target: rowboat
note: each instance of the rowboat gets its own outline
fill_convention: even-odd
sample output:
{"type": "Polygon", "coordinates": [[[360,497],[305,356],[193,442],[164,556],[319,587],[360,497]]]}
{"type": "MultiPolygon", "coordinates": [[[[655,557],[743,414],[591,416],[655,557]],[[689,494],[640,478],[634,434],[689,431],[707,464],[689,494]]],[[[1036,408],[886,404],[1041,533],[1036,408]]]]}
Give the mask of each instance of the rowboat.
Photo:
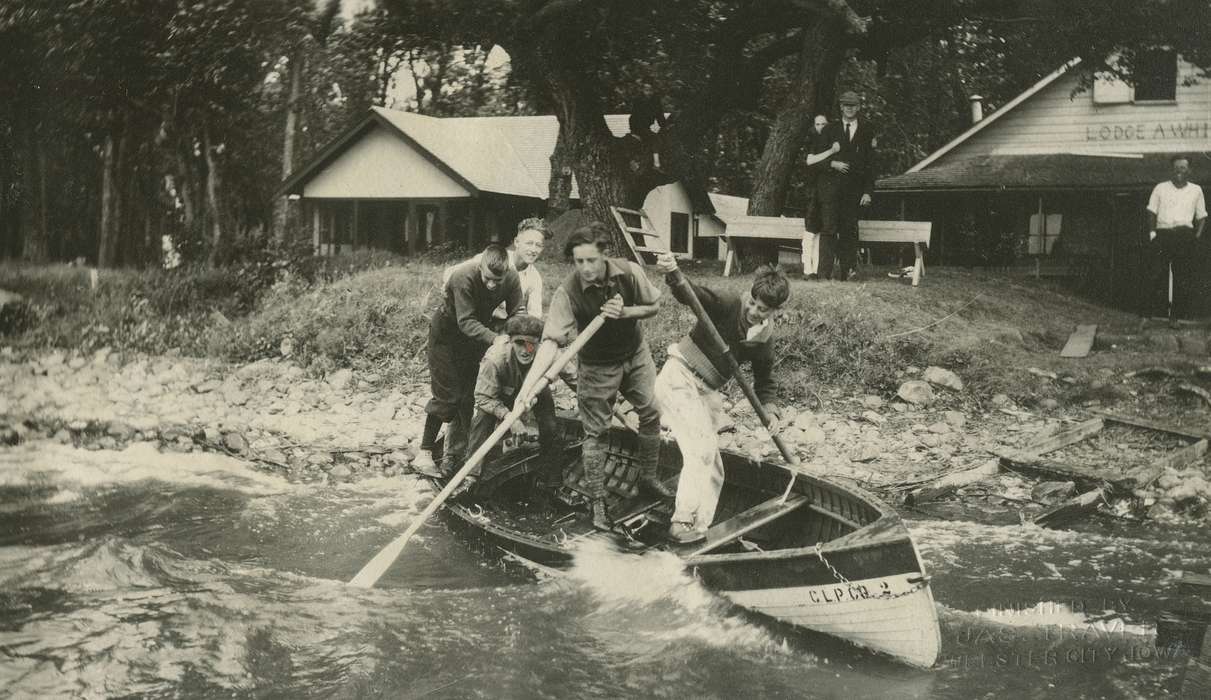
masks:
{"type": "MultiPolygon", "coordinates": [[[[929,581],[910,533],[894,511],[865,490],[799,471],[787,498],[781,498],[792,476],[790,467],[724,451],[725,484],[715,520],[704,541],[679,547],[665,541],[669,505],[638,492],[635,434],[623,428],[611,428],[607,465],[608,507],[619,536],[595,531],[583,503],[586,492],[580,461],[580,422],[561,417],[564,484],[554,492],[536,492],[534,475],[542,464],[536,446],[502,449],[485,464],[474,494],[446,504],[445,513],[453,526],[471,535],[492,555],[520,561],[535,569],[557,571],[571,568],[576,545],[587,538],[624,539],[628,551],[659,549],[673,551],[705,586],[759,616],[830,635],[919,667],[931,667],[939,655],[940,631],[929,581]]],[[[674,442],[665,440],[661,450],[661,479],[674,488],[682,460],[674,442]]]]}

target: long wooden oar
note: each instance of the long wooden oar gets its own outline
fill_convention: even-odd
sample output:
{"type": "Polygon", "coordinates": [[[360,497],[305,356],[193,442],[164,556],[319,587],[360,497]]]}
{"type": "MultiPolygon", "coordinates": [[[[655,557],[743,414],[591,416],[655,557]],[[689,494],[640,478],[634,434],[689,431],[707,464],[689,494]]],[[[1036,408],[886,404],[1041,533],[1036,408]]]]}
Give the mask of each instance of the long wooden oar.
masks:
{"type": "MultiPolygon", "coordinates": [[[[396,560],[410,539],[423,524],[448,498],[458,485],[484,458],[510,428],[527,410],[526,402],[519,397],[514,407],[482,445],[478,448],[424,510],[400,536],[386,546],[349,581],[350,585],[366,588],[371,588],[396,560]]],[[[531,395],[536,395],[557,378],[560,371],[604,323],[605,317],[600,315],[593,319],[569,346],[561,353],[535,385],[531,395]]]]}
{"type": "MultiPolygon", "coordinates": [[[[738,363],[727,344],[706,312],[692,287],[679,268],[671,273],[673,283],[684,291],[693,312],[699,321],[707,331],[715,345],[719,347],[731,372],[762,424],[768,430],[771,424],[771,420],[764,406],[757,396],[750,382],[742,375],[738,363]]],[[[786,462],[797,467],[801,462],[795,453],[789,449],[779,435],[770,430],[771,438],[786,462]]],[[[797,474],[792,470],[792,478],[782,497],[783,502],[788,497],[795,482],[797,474]]]]}

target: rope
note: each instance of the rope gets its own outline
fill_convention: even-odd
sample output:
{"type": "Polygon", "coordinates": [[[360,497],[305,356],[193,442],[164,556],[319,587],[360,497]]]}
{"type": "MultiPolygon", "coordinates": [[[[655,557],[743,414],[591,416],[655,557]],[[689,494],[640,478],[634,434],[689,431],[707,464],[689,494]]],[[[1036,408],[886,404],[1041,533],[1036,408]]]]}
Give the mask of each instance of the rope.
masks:
{"type": "Polygon", "coordinates": [[[954,312],[931,323],[911,330],[884,336],[880,339],[886,340],[909,335],[926,330],[943,322],[957,315],[972,305],[982,297],[984,293],[979,293],[971,300],[959,309],[954,312]]]}

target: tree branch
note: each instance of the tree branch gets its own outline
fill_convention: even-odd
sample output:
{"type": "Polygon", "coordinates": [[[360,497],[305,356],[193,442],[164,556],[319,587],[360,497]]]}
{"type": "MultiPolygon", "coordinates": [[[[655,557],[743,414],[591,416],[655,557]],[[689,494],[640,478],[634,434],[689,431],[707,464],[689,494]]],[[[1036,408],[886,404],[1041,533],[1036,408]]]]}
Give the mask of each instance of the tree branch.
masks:
{"type": "Polygon", "coordinates": [[[866,34],[870,19],[859,16],[852,8],[846,0],[791,0],[794,5],[810,11],[815,14],[824,15],[839,20],[845,29],[846,34],[853,36],[862,36],[866,34]]]}

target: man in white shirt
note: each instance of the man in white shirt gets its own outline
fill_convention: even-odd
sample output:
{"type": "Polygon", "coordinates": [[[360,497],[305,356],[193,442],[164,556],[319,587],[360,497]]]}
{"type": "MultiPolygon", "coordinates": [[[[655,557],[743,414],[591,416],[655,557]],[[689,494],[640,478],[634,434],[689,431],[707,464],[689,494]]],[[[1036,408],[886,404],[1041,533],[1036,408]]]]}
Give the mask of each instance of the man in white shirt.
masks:
{"type": "Polygon", "coordinates": [[[1207,216],[1204,194],[1200,186],[1188,181],[1189,159],[1183,155],[1172,158],[1172,179],[1157,184],[1152,192],[1147,207],[1150,231],[1149,239],[1157,269],[1156,274],[1162,285],[1167,281],[1169,315],[1171,319],[1190,313],[1191,290],[1195,283],[1193,263],[1196,259],[1196,243],[1201,237],[1207,216]]]}

